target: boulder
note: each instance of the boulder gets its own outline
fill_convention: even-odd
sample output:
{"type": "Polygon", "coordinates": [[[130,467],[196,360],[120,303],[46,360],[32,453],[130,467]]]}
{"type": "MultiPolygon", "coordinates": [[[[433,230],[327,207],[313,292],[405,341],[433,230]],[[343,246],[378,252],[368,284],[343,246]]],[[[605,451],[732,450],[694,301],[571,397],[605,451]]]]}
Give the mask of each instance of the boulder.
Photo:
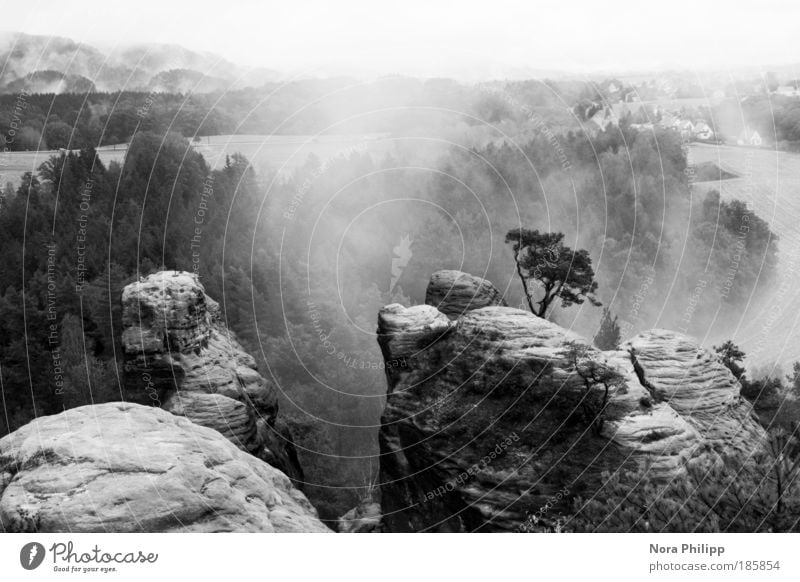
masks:
{"type": "Polygon", "coordinates": [[[278,400],[275,386],[258,373],[255,359],[247,353],[221,319],[218,304],[208,296],[195,274],[176,271],[161,271],[125,287],[122,297],[123,315],[122,343],[125,357],[125,397],[127,401],[158,406],[203,426],[215,429],[241,448],[272,464],[292,478],[299,487],[302,483],[303,476],[290,432],[278,422],[278,400]]]}
{"type": "Polygon", "coordinates": [[[379,432],[382,529],[388,531],[528,531],[532,523],[546,524],[573,512],[571,498],[591,496],[600,486],[603,472],[646,465],[656,480],[682,478],[689,462],[718,462],[720,454],[751,450],[765,436],[748,403],[739,396],[739,384],[715,356],[690,338],[669,331],[652,331],[633,338],[618,351],[600,352],[582,337],[525,311],[497,305],[468,309],[454,319],[430,305],[409,307],[391,304],[378,315],[378,340],[387,364],[388,397],[379,432]],[[388,365],[400,358],[402,366],[388,365]]]}
{"type": "Polygon", "coordinates": [[[11,532],[327,532],[310,503],[285,474],[235,446],[220,433],[160,409],[131,403],[120,402],[74,408],[53,416],[40,417],[0,440],[0,531],[11,532]]]}
{"type": "Polygon", "coordinates": [[[432,275],[426,291],[426,304],[433,306],[449,317],[454,319],[471,310],[494,305],[506,305],[501,293],[488,280],[455,270],[439,270],[432,275]]]}

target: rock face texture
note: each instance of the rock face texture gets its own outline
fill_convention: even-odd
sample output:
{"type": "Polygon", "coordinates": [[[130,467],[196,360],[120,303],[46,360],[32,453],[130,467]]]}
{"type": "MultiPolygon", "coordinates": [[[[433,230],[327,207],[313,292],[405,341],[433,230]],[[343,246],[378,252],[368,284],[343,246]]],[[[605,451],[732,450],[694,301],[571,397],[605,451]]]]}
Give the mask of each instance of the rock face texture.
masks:
{"type": "Polygon", "coordinates": [[[363,502],[340,517],[338,521],[338,531],[341,533],[377,533],[381,531],[381,507],[378,502],[370,500],[364,500],[363,502]]]}
{"type": "Polygon", "coordinates": [[[125,287],[122,298],[123,310],[123,328],[122,341],[125,357],[125,388],[127,401],[158,406],[176,415],[184,416],[199,425],[215,429],[241,449],[249,452],[287,474],[298,484],[302,482],[302,473],[289,429],[279,420],[276,388],[258,373],[254,358],[245,351],[220,319],[218,304],[207,295],[196,277],[186,272],[164,271],[149,276],[125,287]]]}
{"type": "MultiPolygon", "coordinates": [[[[403,359],[405,366],[386,366],[389,393],[380,431],[382,528],[386,531],[528,531],[533,523],[544,524],[572,511],[569,500],[573,495],[590,496],[599,484],[602,471],[646,464],[656,479],[681,478],[689,460],[714,462],[721,453],[751,450],[764,435],[732,374],[713,355],[691,339],[673,332],[656,330],[636,336],[617,351],[601,352],[590,346],[583,338],[528,312],[501,306],[494,287],[481,284],[468,305],[482,305],[452,319],[463,307],[451,308],[447,301],[439,301],[451,315],[429,305],[406,308],[396,303],[385,307],[378,316],[379,341],[386,362],[403,359]]],[[[430,291],[446,278],[437,273],[429,288],[429,299],[441,295],[430,291]]],[[[471,280],[465,276],[447,274],[446,280],[471,280]]]]}
{"type": "Polygon", "coordinates": [[[457,270],[439,270],[432,275],[426,291],[426,304],[433,306],[449,317],[454,319],[471,310],[494,305],[506,305],[501,293],[487,280],[457,270]]]}
{"type": "Polygon", "coordinates": [[[41,417],[0,440],[0,532],[330,532],[318,519],[316,511],[286,475],[242,450],[215,431],[155,407],[119,402],[71,409],[55,416],[41,417]]]}

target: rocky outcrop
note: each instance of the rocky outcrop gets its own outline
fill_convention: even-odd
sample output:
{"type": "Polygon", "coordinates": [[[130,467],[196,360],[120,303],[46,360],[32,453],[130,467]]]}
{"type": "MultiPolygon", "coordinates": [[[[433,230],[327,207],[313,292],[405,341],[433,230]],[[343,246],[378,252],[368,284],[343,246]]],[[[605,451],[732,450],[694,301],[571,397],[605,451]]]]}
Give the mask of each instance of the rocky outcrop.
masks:
{"type": "Polygon", "coordinates": [[[501,293],[488,280],[455,270],[439,270],[432,275],[426,291],[426,304],[433,306],[450,318],[454,319],[471,310],[494,305],[506,305],[501,293]]]}
{"type": "Polygon", "coordinates": [[[218,304],[206,294],[196,276],[186,272],[166,271],[156,273],[125,287],[122,298],[123,310],[122,342],[125,356],[125,397],[127,401],[158,406],[176,415],[184,416],[197,424],[217,430],[242,450],[248,451],[287,474],[299,485],[303,480],[290,432],[278,419],[277,389],[258,373],[254,358],[246,352],[220,318],[218,304]]]}
{"type": "Polygon", "coordinates": [[[369,499],[363,501],[357,506],[349,511],[339,518],[338,523],[338,531],[341,533],[377,533],[381,531],[381,507],[378,502],[369,499]]]}
{"type": "Polygon", "coordinates": [[[157,408],[119,402],[72,409],[57,415],[38,418],[0,440],[0,532],[330,532],[320,521],[314,508],[285,474],[238,448],[217,432],[157,408]]]}
{"type": "Polygon", "coordinates": [[[402,359],[404,366],[386,366],[389,393],[380,431],[382,525],[385,531],[524,531],[573,511],[569,500],[576,495],[589,496],[599,488],[602,471],[646,465],[655,479],[667,480],[683,476],[688,460],[715,462],[722,453],[752,450],[763,434],[750,405],[739,396],[739,384],[715,356],[689,338],[673,332],[652,331],[633,338],[618,351],[600,352],[579,336],[526,311],[495,305],[472,309],[453,319],[431,305],[408,307],[392,303],[378,314],[378,339],[387,362],[402,359]]]}

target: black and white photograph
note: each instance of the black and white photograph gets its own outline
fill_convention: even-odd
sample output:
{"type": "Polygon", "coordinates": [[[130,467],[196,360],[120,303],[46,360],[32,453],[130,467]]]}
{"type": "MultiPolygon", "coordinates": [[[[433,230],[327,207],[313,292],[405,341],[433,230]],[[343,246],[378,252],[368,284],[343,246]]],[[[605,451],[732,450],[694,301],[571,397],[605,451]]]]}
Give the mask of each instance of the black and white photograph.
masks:
{"type": "Polygon", "coordinates": [[[800,5],[789,1],[426,1],[86,0],[0,1],[0,575],[4,580],[265,577],[343,580],[598,578],[619,580],[799,580],[800,475],[800,5]]]}

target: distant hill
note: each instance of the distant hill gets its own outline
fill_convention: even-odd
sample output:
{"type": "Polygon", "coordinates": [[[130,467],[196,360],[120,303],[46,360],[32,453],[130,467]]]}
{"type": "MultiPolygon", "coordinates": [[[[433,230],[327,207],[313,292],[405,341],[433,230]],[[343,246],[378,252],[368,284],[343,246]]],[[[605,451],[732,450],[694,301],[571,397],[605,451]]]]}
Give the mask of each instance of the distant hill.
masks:
{"type": "Polygon", "coordinates": [[[131,90],[150,91],[169,91],[201,93],[236,88],[259,86],[283,78],[278,72],[267,69],[245,69],[211,53],[193,51],[177,45],[163,44],[138,44],[106,49],[76,42],[67,38],[16,33],[0,33],[0,93],[17,93],[21,91],[46,93],[131,90]]]}
{"type": "Polygon", "coordinates": [[[96,91],[96,86],[91,80],[81,75],[68,75],[58,71],[50,70],[34,71],[35,72],[7,83],[4,88],[4,92],[19,93],[24,90],[29,93],[84,93],[96,91]]]}
{"type": "Polygon", "coordinates": [[[190,69],[173,69],[161,72],[152,77],[147,87],[152,91],[171,93],[205,93],[225,90],[230,87],[230,80],[219,77],[208,76],[198,71],[190,69]]]}

